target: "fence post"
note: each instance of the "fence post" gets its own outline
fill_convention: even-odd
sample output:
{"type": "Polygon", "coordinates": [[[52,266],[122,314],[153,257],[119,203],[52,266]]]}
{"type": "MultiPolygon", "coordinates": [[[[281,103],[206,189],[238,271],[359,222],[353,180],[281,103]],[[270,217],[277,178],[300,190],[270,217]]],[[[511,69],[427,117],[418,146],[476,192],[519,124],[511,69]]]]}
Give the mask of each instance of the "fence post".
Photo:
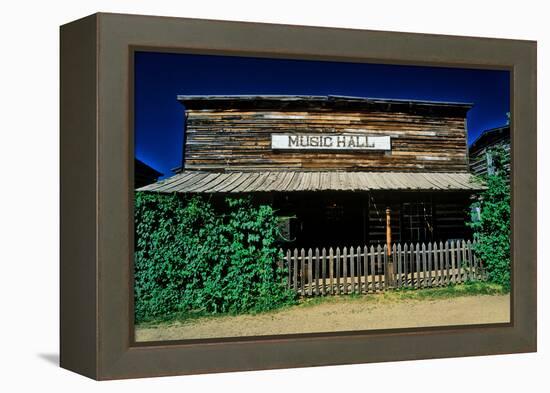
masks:
{"type": "Polygon", "coordinates": [[[384,267],[383,264],[383,259],[385,256],[385,250],[378,244],[377,248],[377,252],[378,266],[377,265],[378,271],[376,275],[377,277],[378,288],[379,290],[383,290],[383,285],[382,281],[384,272],[382,271],[384,267]]]}
{"type": "Polygon", "coordinates": [[[409,250],[408,245],[409,244],[405,243],[403,253],[403,266],[404,286],[407,287],[409,286],[408,278],[409,274],[409,270],[408,264],[410,259],[409,254],[409,250]]]}
{"type": "Polygon", "coordinates": [[[389,256],[387,250],[387,245],[386,243],[383,247],[383,273],[381,277],[384,279],[383,286],[384,289],[388,289],[389,285],[389,279],[388,268],[389,256]]]}
{"type": "Polygon", "coordinates": [[[342,262],[343,277],[342,278],[343,286],[342,290],[343,294],[347,294],[348,292],[347,277],[348,279],[347,266],[347,259],[348,261],[347,254],[347,247],[343,247],[342,262]]]}
{"type": "Polygon", "coordinates": [[[386,283],[386,287],[393,288],[394,284],[394,266],[393,259],[391,241],[392,243],[391,222],[391,210],[388,206],[386,209],[386,248],[387,256],[386,254],[387,264],[387,269],[385,269],[386,283]]]}
{"type": "Polygon", "coordinates": [[[437,242],[433,242],[433,249],[434,267],[435,271],[434,276],[434,285],[436,286],[440,286],[440,277],[441,279],[440,270],[439,250],[437,242]]]}
{"type": "Polygon", "coordinates": [[[432,287],[432,264],[433,258],[432,243],[428,242],[427,258],[428,276],[428,287],[432,287]]]}
{"type": "Polygon", "coordinates": [[[446,274],[445,283],[448,284],[451,282],[450,275],[450,261],[449,250],[450,246],[449,245],[449,241],[446,241],[445,244],[445,248],[444,252],[445,256],[445,266],[446,274]]]}
{"type": "Polygon", "coordinates": [[[422,243],[422,288],[426,288],[426,273],[427,269],[426,258],[426,243],[422,243]]]}
{"type": "Polygon", "coordinates": [[[461,242],[460,240],[456,242],[456,246],[457,266],[457,282],[460,283],[462,282],[462,253],[461,242]]]}
{"type": "Polygon", "coordinates": [[[403,262],[401,246],[400,242],[397,246],[397,288],[401,288],[402,284],[402,280],[403,268],[402,264],[403,262]]]}
{"type": "Polygon", "coordinates": [[[287,270],[288,268],[287,277],[287,288],[290,289],[291,287],[292,274],[291,263],[291,253],[290,249],[288,249],[286,254],[287,270]]]}
{"type": "Polygon", "coordinates": [[[467,281],[468,279],[468,269],[467,271],[468,263],[467,254],[466,243],[464,239],[462,241],[462,265],[463,263],[462,279],[463,281],[467,281]]]}
{"type": "Polygon", "coordinates": [[[308,295],[311,296],[312,294],[313,281],[312,276],[313,269],[312,258],[312,250],[310,247],[308,250],[308,264],[307,268],[308,280],[308,295]]]}
{"type": "Polygon", "coordinates": [[[439,255],[440,261],[440,282],[442,286],[446,285],[446,276],[447,278],[446,271],[446,264],[447,256],[446,258],[445,248],[443,244],[444,243],[440,241],[439,255]]]}
{"type": "Polygon", "coordinates": [[[278,259],[277,268],[278,272],[276,273],[281,275],[281,284],[285,285],[286,279],[286,278],[282,273],[284,269],[285,264],[284,260],[285,258],[284,254],[285,255],[282,249],[279,249],[279,254],[282,255],[282,258],[278,259]]]}
{"type": "Polygon", "coordinates": [[[305,251],[302,247],[301,252],[301,260],[300,267],[301,265],[300,278],[301,296],[305,296],[305,269],[306,271],[305,264],[305,251]]]}
{"type": "Polygon", "coordinates": [[[393,243],[390,252],[389,250],[390,269],[389,276],[390,282],[390,286],[391,288],[395,288],[396,284],[396,271],[397,269],[396,264],[398,264],[398,257],[396,251],[396,245],[397,244],[393,243]]]}
{"type": "Polygon", "coordinates": [[[363,267],[364,279],[365,283],[364,292],[365,294],[368,293],[368,260],[369,262],[368,255],[368,247],[365,245],[363,249],[364,258],[363,261],[363,267]]]}
{"type": "Polygon", "coordinates": [[[294,292],[298,293],[298,250],[299,249],[295,248],[293,254],[293,288],[294,292]]]}
{"type": "Polygon", "coordinates": [[[354,252],[354,248],[350,247],[349,253],[350,269],[351,290],[347,292],[355,293],[355,265],[354,252]]]}
{"type": "Polygon", "coordinates": [[[340,270],[341,272],[340,265],[340,250],[338,246],[336,249],[336,294],[340,295],[340,270]]]}
{"type": "Polygon", "coordinates": [[[451,277],[451,281],[452,283],[456,283],[456,267],[455,248],[455,242],[453,239],[450,244],[451,264],[451,269],[452,273],[450,277],[451,277]]]}
{"type": "Polygon", "coordinates": [[[319,256],[319,250],[317,247],[315,250],[314,275],[315,273],[315,294],[317,297],[320,293],[319,288],[319,265],[320,261],[319,256]]]}
{"type": "Polygon", "coordinates": [[[333,250],[331,246],[329,249],[329,266],[330,286],[330,294],[334,296],[334,265],[333,250]]]}
{"type": "Polygon", "coordinates": [[[322,249],[322,295],[326,295],[326,251],[324,247],[322,249]]]}
{"type": "Polygon", "coordinates": [[[360,247],[356,247],[356,251],[355,256],[356,254],[356,260],[357,264],[356,266],[357,286],[357,293],[361,294],[362,291],[361,288],[361,249],[360,247]]]}
{"type": "Polygon", "coordinates": [[[371,283],[371,287],[373,292],[376,292],[376,274],[375,276],[376,270],[376,263],[374,250],[374,246],[372,244],[370,247],[369,259],[370,257],[370,269],[371,283]]]}
{"type": "Polygon", "coordinates": [[[421,264],[420,247],[420,243],[417,243],[416,246],[416,250],[415,254],[416,258],[416,266],[415,270],[416,274],[416,287],[419,288],[420,288],[420,278],[421,264]]]}

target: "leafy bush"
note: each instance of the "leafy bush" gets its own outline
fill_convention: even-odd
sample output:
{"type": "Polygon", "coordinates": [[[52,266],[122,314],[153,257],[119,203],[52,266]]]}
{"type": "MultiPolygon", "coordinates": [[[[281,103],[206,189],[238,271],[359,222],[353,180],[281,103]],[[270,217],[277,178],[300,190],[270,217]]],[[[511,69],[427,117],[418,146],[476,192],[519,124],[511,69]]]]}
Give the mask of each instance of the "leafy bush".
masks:
{"type": "Polygon", "coordinates": [[[491,150],[494,168],[494,172],[484,178],[487,188],[472,206],[479,209],[479,219],[474,219],[468,224],[473,230],[477,243],[474,249],[475,254],[483,263],[487,273],[489,281],[501,285],[506,289],[510,289],[510,247],[511,225],[510,220],[511,204],[510,189],[507,170],[509,159],[503,148],[498,147],[491,150]]]}
{"type": "Polygon", "coordinates": [[[276,246],[278,225],[274,210],[268,205],[253,205],[251,198],[226,199],[224,206],[217,210],[209,201],[199,197],[185,198],[176,194],[172,195],[136,192],[135,199],[135,272],[134,297],[136,322],[168,317],[177,313],[201,312],[206,313],[236,313],[266,311],[293,302],[294,295],[284,286],[285,269],[279,268],[276,261],[281,257],[276,246]]]}

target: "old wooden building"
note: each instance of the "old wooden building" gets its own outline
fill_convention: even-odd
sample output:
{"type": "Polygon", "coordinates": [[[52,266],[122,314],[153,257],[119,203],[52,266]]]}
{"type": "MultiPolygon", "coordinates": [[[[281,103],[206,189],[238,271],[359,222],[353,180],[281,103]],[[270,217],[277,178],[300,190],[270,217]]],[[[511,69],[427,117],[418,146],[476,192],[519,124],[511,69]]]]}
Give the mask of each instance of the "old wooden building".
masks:
{"type": "Polygon", "coordinates": [[[216,197],[243,194],[255,194],[259,200],[271,203],[282,217],[286,217],[287,241],[290,247],[305,247],[359,246],[386,242],[386,209],[390,209],[391,236],[394,242],[442,241],[469,238],[465,220],[472,194],[483,188],[469,173],[466,122],[466,114],[472,105],[461,103],[377,99],[335,96],[178,96],[179,101],[185,106],[184,154],[181,171],[171,177],[139,190],[169,193],[206,194],[216,197]]]}
{"type": "Polygon", "coordinates": [[[135,188],[139,188],[156,182],[163,174],[159,172],[150,166],[146,164],[142,161],[136,158],[134,161],[134,184],[135,188]]]}
{"type": "MultiPolygon", "coordinates": [[[[471,172],[478,176],[490,175],[494,173],[494,165],[492,153],[492,149],[496,147],[501,147],[508,156],[510,156],[510,145],[511,141],[510,136],[510,126],[508,125],[503,126],[486,130],[472,143],[469,149],[470,165],[471,172]]],[[[508,163],[507,168],[509,173],[509,165],[508,163]]]]}

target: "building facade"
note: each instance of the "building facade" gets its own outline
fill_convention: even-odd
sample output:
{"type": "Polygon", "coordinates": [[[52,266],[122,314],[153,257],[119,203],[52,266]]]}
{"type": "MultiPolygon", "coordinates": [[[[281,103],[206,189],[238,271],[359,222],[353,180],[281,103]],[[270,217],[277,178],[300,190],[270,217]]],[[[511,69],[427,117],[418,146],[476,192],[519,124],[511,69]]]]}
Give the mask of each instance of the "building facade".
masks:
{"type": "Polygon", "coordinates": [[[484,187],[469,172],[466,132],[466,114],[472,105],[460,103],[377,99],[333,96],[178,96],[179,101],[185,106],[185,128],[182,167],[174,176],[139,189],[143,191],[208,195],[214,199],[232,195],[254,194],[258,200],[272,204],[284,221],[286,243],[293,247],[324,247],[370,245],[386,242],[388,211],[392,242],[446,241],[452,239],[467,239],[470,235],[465,224],[471,197],[484,187]]]}

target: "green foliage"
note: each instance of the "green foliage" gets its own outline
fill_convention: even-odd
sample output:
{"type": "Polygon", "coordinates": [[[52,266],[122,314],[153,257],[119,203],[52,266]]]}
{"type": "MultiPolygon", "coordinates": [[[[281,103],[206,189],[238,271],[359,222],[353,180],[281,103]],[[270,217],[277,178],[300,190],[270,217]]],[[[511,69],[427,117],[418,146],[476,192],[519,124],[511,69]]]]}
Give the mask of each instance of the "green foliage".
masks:
{"type": "Polygon", "coordinates": [[[471,206],[480,210],[479,219],[474,218],[468,224],[473,230],[477,243],[474,249],[475,254],[483,263],[487,273],[489,281],[501,285],[508,290],[510,286],[510,244],[511,228],[510,217],[511,205],[510,188],[508,179],[507,166],[509,160],[508,155],[501,146],[491,150],[494,168],[494,173],[484,178],[487,188],[471,206]]]}
{"type": "Polygon", "coordinates": [[[175,194],[169,195],[135,192],[135,273],[134,296],[136,322],[194,312],[207,313],[236,313],[265,311],[291,303],[295,295],[284,287],[285,269],[279,268],[276,261],[281,257],[276,246],[278,235],[278,222],[274,210],[268,205],[255,205],[250,198],[226,199],[224,206],[217,208],[209,201],[199,197],[185,198],[175,194]]]}

